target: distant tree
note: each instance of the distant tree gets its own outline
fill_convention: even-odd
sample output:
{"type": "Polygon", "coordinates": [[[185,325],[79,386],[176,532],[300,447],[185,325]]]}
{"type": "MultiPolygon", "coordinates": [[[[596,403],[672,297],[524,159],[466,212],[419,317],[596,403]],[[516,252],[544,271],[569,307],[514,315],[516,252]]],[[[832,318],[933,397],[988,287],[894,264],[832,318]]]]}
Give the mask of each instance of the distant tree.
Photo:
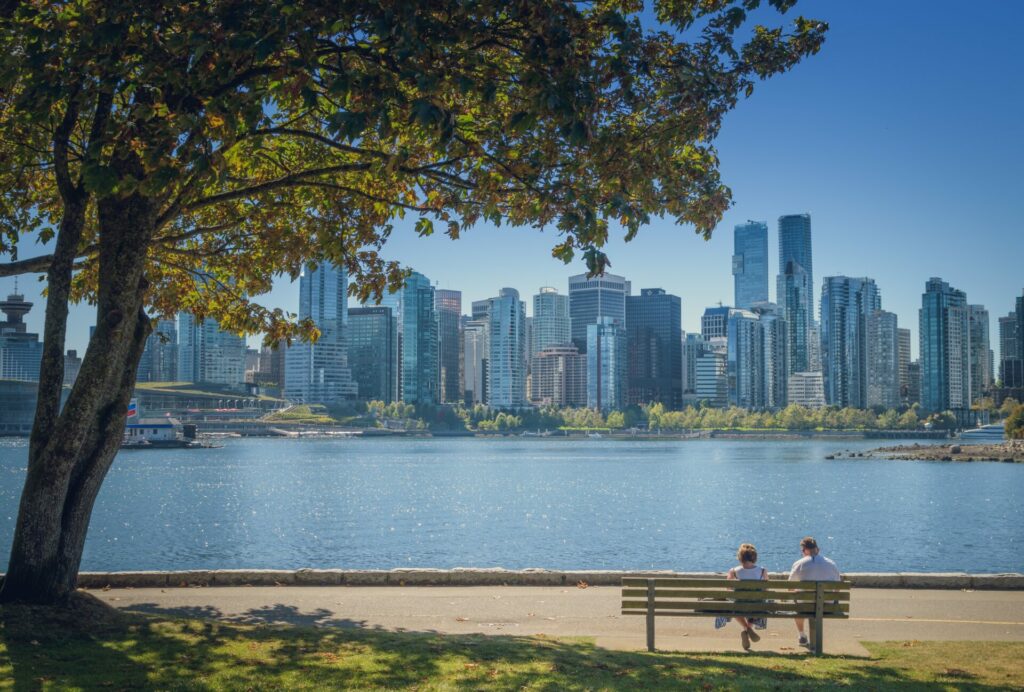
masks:
{"type": "Polygon", "coordinates": [[[1006,418],[1005,425],[1005,433],[1007,438],[1012,439],[1024,439],[1024,404],[1015,407],[1006,418]]]}
{"type": "Polygon", "coordinates": [[[1001,417],[1005,418],[1009,416],[1020,404],[1014,397],[1007,397],[1002,403],[999,409],[999,413],[1001,417]]]}
{"type": "MultiPolygon", "coordinates": [[[[268,344],[295,337],[316,338],[315,328],[255,302],[281,273],[296,277],[304,262],[334,262],[348,269],[353,294],[366,299],[402,284],[404,268],[379,256],[396,219],[411,213],[420,236],[439,228],[454,240],[478,221],[558,229],[553,255],[567,262],[581,252],[591,273],[608,266],[603,250],[613,223],[630,239],[654,216],[668,215],[708,237],[730,203],[712,143],[724,117],[758,80],[787,70],[821,46],[826,25],[799,17],[788,32],[746,21],[761,0],[658,0],[652,5],[662,30],[644,29],[638,15],[644,4],[622,1],[495,0],[386,3],[308,0],[142,2],[131,0],[42,1],[0,4],[0,257],[0,276],[44,272],[48,291],[38,402],[29,448],[27,475],[1,599],[59,603],[73,591],[94,500],[121,441],[127,406],[152,315],[186,312],[219,320],[224,329],[265,334],[268,344]],[[82,299],[96,305],[96,324],[79,375],[62,410],[63,358],[69,304],[82,299]],[[52,242],[52,255],[20,257],[38,239],[52,242]]],[[[766,0],[775,10],[788,11],[795,0],[766,0]]]]}

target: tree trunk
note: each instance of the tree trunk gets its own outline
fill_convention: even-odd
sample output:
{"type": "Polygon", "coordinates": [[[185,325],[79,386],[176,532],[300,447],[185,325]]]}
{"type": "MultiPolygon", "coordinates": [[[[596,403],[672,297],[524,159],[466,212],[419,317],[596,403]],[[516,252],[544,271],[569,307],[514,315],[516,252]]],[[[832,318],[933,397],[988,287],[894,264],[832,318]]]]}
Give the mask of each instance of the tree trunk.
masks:
{"type": "MultiPolygon", "coordinates": [[[[137,369],[151,325],[143,310],[146,285],[144,274],[147,248],[155,221],[154,204],[138,195],[99,201],[98,212],[100,229],[99,276],[96,329],[89,343],[78,378],[59,416],[49,422],[46,437],[34,434],[8,569],[0,594],[1,602],[64,603],[73,592],[93,505],[122,439],[128,405],[134,386],[137,369]]],[[[63,367],[62,361],[43,361],[43,368],[63,367]]],[[[38,416],[34,426],[47,423],[38,416]]]]}

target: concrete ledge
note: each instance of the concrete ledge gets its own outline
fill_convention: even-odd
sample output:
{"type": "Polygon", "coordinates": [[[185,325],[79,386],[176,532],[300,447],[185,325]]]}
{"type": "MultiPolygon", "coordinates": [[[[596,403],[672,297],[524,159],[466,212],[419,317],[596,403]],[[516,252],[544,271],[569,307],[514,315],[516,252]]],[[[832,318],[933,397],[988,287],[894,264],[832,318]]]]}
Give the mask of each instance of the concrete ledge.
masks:
{"type": "MultiPolygon", "coordinates": [[[[724,573],[679,573],[668,571],[648,571],[634,572],[605,570],[579,571],[563,571],[532,568],[521,570],[508,570],[501,568],[460,568],[450,569],[415,568],[411,569],[376,570],[299,569],[295,570],[210,570],[159,572],[81,572],[78,578],[78,587],[87,589],[112,588],[139,588],[245,586],[469,586],[574,586],[583,583],[589,586],[619,586],[623,577],[659,578],[674,577],[699,579],[724,578],[724,573]]],[[[850,573],[844,576],[857,588],[955,589],[992,590],[1024,590],[1024,574],[912,573],[850,573]]],[[[786,579],[787,573],[769,573],[771,579],[786,579]]]]}

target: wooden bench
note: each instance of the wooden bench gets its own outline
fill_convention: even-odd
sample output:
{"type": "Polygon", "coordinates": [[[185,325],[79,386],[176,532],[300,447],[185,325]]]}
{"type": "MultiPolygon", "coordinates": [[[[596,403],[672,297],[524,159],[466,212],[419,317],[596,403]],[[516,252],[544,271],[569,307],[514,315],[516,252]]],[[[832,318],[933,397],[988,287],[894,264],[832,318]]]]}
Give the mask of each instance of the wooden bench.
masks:
{"type": "Polygon", "coordinates": [[[714,617],[721,616],[755,618],[806,618],[811,620],[811,643],[815,654],[821,654],[823,649],[823,620],[827,618],[847,619],[849,615],[850,583],[773,580],[758,581],[748,580],[706,579],[625,577],[622,581],[622,615],[646,615],[648,651],[655,650],[655,617],[714,617]]]}

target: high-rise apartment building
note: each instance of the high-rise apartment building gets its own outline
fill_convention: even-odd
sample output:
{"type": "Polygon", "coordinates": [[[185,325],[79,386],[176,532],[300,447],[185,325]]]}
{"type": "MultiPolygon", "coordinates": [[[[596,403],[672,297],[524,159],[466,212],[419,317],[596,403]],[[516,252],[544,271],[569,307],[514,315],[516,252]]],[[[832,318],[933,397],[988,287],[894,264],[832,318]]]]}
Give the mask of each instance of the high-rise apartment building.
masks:
{"type": "MultiPolygon", "coordinates": [[[[811,221],[810,214],[801,214],[780,216],[778,220],[779,242],[779,264],[780,270],[790,262],[794,262],[802,268],[810,278],[810,282],[813,286],[813,261],[811,227],[811,221]]],[[[813,303],[810,307],[813,315],[813,303]]]]}
{"type": "Polygon", "coordinates": [[[216,320],[209,318],[197,321],[191,314],[181,313],[178,317],[178,380],[188,382],[217,384],[239,389],[244,388],[244,371],[246,347],[244,339],[239,335],[222,329],[216,320]]]}
{"type": "Polygon", "coordinates": [[[626,332],[620,322],[610,317],[602,317],[598,323],[587,325],[587,406],[602,411],[619,410],[624,408],[628,361],[626,332]]]}
{"type": "Polygon", "coordinates": [[[572,342],[584,353],[587,348],[588,325],[600,323],[603,318],[609,318],[617,322],[621,328],[625,326],[625,310],[626,296],[630,295],[631,289],[630,282],[623,277],[611,274],[589,277],[584,274],[569,277],[569,304],[572,342]]]}
{"type": "Polygon", "coordinates": [[[701,337],[707,342],[713,339],[722,339],[726,338],[728,321],[732,308],[724,306],[706,308],[701,318],[701,337]]]}
{"type": "Polygon", "coordinates": [[[439,391],[440,401],[444,403],[454,403],[461,402],[463,398],[460,369],[460,351],[462,347],[460,329],[462,297],[460,291],[444,289],[435,289],[435,307],[438,319],[438,348],[440,387],[439,391]]]}
{"type": "Polygon", "coordinates": [[[169,382],[178,381],[178,341],[176,324],[173,319],[161,319],[156,321],[153,331],[147,338],[143,353],[141,357],[137,374],[137,381],[144,382],[169,382]]]}
{"type": "Polygon", "coordinates": [[[577,407],[587,405],[586,355],[580,354],[574,344],[569,343],[561,345],[552,345],[542,349],[533,356],[531,370],[532,383],[531,392],[531,402],[537,406],[577,407]]]}
{"type": "Polygon", "coordinates": [[[639,405],[658,402],[670,409],[680,409],[682,402],[682,378],[681,301],[678,296],[671,295],[659,288],[644,288],[639,296],[627,296],[626,301],[626,318],[628,350],[627,405],[639,405]]]}
{"type": "Polygon", "coordinates": [[[921,407],[929,413],[954,409],[967,410],[971,403],[969,343],[969,320],[966,294],[938,278],[932,278],[927,281],[919,317],[920,331],[921,407]]]}
{"type": "Polygon", "coordinates": [[[822,372],[800,372],[791,374],[788,381],[788,403],[810,408],[821,408],[826,405],[822,372]]]}
{"type": "Polygon", "coordinates": [[[835,276],[824,278],[822,290],[820,331],[823,379],[826,401],[829,405],[844,407],[867,408],[867,380],[869,365],[867,356],[866,325],[867,318],[882,307],[877,287],[872,279],[835,276]]]}
{"type": "Polygon", "coordinates": [[[718,408],[726,406],[728,398],[727,355],[724,350],[706,350],[696,359],[695,372],[696,378],[695,395],[698,401],[705,403],[709,406],[718,408]]]}
{"type": "Polygon", "coordinates": [[[908,367],[908,400],[911,404],[916,403],[920,404],[921,400],[921,390],[922,376],[920,359],[912,361],[908,367]]]}
{"type": "Polygon", "coordinates": [[[357,386],[359,399],[391,403],[398,398],[398,336],[397,320],[388,306],[369,306],[349,309],[347,331],[348,363],[357,386]]]}
{"type": "Polygon", "coordinates": [[[399,349],[399,399],[405,403],[416,404],[435,404],[439,402],[440,371],[438,349],[438,318],[435,306],[434,288],[427,277],[418,272],[413,272],[400,290],[385,296],[381,304],[392,309],[398,321],[399,349]]]}
{"type": "Polygon", "coordinates": [[[729,405],[754,410],[760,410],[766,408],[764,348],[764,329],[758,315],[746,310],[737,309],[732,311],[727,324],[727,384],[729,405]]]}
{"type": "Polygon", "coordinates": [[[909,379],[910,375],[909,371],[911,360],[911,334],[910,329],[898,328],[897,334],[898,342],[898,368],[900,399],[902,405],[909,405],[916,402],[909,401],[911,388],[909,379]]]}
{"type": "Polygon", "coordinates": [[[32,309],[32,303],[25,300],[23,295],[16,293],[8,295],[7,300],[0,302],[0,309],[7,319],[0,321],[0,379],[28,381],[39,381],[42,347],[38,334],[29,332],[23,318],[32,309]]]}
{"type": "Polygon", "coordinates": [[[989,324],[989,314],[983,305],[968,305],[969,345],[971,400],[979,400],[992,385],[992,371],[989,324]]]}
{"type": "Polygon", "coordinates": [[[764,344],[764,407],[774,410],[784,408],[788,401],[788,380],[789,372],[788,335],[787,326],[781,310],[776,303],[760,303],[751,310],[758,315],[762,327],[764,344]]]}
{"type": "Polygon", "coordinates": [[[541,287],[538,293],[533,296],[533,308],[531,342],[531,350],[534,355],[549,347],[568,344],[571,339],[569,296],[559,294],[557,289],[552,287],[541,287]]]}
{"type": "Polygon", "coordinates": [[[779,239],[779,273],[777,281],[777,300],[787,327],[787,339],[789,346],[789,369],[790,373],[810,371],[820,366],[815,349],[819,342],[814,333],[813,268],[810,214],[783,215],[778,219],[779,239]]]}
{"type": "Polygon", "coordinates": [[[466,405],[482,404],[487,401],[487,373],[489,356],[489,323],[487,319],[472,319],[464,322],[463,333],[463,378],[464,397],[466,405]]]}
{"type": "Polygon", "coordinates": [[[497,408],[518,408],[526,405],[525,318],[525,306],[514,288],[502,288],[497,298],[492,298],[489,313],[489,352],[487,374],[488,405],[497,408]]]}
{"type": "Polygon", "coordinates": [[[312,320],[321,334],[315,342],[296,341],[286,349],[284,398],[301,403],[329,403],[358,396],[357,387],[348,364],[347,340],[347,275],[344,268],[327,262],[321,264],[305,266],[300,277],[299,288],[299,318],[312,320]]]}
{"type": "Polygon", "coordinates": [[[704,351],[704,341],[701,334],[685,334],[682,343],[683,353],[682,386],[684,395],[695,394],[696,390],[696,366],[697,360],[704,351]]]}
{"type": "Polygon", "coordinates": [[[736,225],[734,229],[734,253],[732,259],[732,272],[734,276],[734,290],[735,304],[737,308],[749,309],[757,303],[769,301],[768,244],[768,233],[767,224],[763,222],[749,221],[745,224],[736,225]]]}
{"type": "Polygon", "coordinates": [[[899,331],[896,314],[879,309],[866,317],[866,360],[867,380],[866,407],[898,408],[901,402],[900,381],[900,356],[899,331]]]}

